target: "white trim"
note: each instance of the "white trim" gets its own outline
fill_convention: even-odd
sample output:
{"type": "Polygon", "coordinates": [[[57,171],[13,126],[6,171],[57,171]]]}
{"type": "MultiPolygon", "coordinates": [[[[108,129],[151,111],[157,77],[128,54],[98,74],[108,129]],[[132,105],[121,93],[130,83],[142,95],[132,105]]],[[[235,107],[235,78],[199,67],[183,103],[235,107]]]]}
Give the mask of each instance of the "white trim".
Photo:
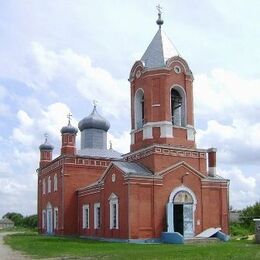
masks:
{"type": "Polygon", "coordinates": [[[194,126],[188,125],[187,126],[187,140],[194,141],[195,141],[195,134],[196,132],[194,128],[192,127],[194,126]]]}
{"type": "Polygon", "coordinates": [[[173,136],[173,129],[172,125],[163,125],[161,126],[160,127],[160,138],[172,138],[173,136]]]}
{"type": "Polygon", "coordinates": [[[215,177],[217,172],[216,169],[216,167],[208,167],[208,175],[212,177],[215,177]]]}
{"type": "Polygon", "coordinates": [[[133,132],[130,133],[131,139],[131,144],[134,144],[135,142],[135,133],[133,132]]]}
{"type": "Polygon", "coordinates": [[[47,188],[48,193],[52,192],[51,191],[51,177],[49,176],[48,175],[47,188]]]}
{"type": "MultiPolygon", "coordinates": [[[[174,199],[175,195],[179,192],[184,191],[188,193],[192,196],[193,202],[193,209],[192,207],[193,211],[193,235],[195,232],[195,213],[197,202],[197,200],[194,192],[189,188],[183,185],[180,186],[175,188],[171,193],[169,197],[169,203],[173,203],[174,206],[174,199]]],[[[174,219],[173,221],[173,226],[174,224],[174,219]]],[[[174,230],[174,225],[173,228],[174,230]]],[[[174,212],[173,213],[174,215],[174,212]]]]}
{"type": "Polygon", "coordinates": [[[99,229],[101,225],[101,212],[100,203],[95,203],[94,206],[94,229],[99,229]],[[98,208],[99,210],[99,216],[98,213],[98,208]]]}
{"type": "Polygon", "coordinates": [[[195,211],[196,210],[197,200],[194,192],[189,188],[183,185],[180,186],[175,188],[171,193],[169,197],[169,202],[173,202],[173,200],[176,194],[181,191],[185,191],[189,193],[192,197],[193,201],[193,206],[194,204],[193,211],[195,211]]]}
{"type": "Polygon", "coordinates": [[[110,212],[110,229],[119,229],[119,205],[118,196],[113,193],[112,193],[109,198],[110,212]]]}
{"type": "Polygon", "coordinates": [[[42,210],[42,229],[45,229],[46,227],[46,210],[42,210]]]}
{"type": "Polygon", "coordinates": [[[43,178],[42,183],[42,194],[46,194],[46,182],[45,178],[43,178]]]}
{"type": "Polygon", "coordinates": [[[58,183],[57,174],[55,174],[53,178],[53,185],[54,187],[53,188],[54,192],[58,190],[58,183]]]}
{"type": "Polygon", "coordinates": [[[54,214],[53,217],[53,225],[54,229],[58,229],[58,209],[59,208],[55,207],[53,213],[54,214]]]}
{"type": "Polygon", "coordinates": [[[83,220],[82,223],[82,227],[83,229],[87,228],[87,230],[90,226],[89,219],[90,213],[89,208],[89,204],[84,204],[82,208],[82,217],[83,215],[82,220],[83,220]]]}
{"type": "Polygon", "coordinates": [[[146,139],[152,139],[153,137],[153,128],[150,126],[146,124],[146,125],[143,126],[143,140],[146,139]]]}

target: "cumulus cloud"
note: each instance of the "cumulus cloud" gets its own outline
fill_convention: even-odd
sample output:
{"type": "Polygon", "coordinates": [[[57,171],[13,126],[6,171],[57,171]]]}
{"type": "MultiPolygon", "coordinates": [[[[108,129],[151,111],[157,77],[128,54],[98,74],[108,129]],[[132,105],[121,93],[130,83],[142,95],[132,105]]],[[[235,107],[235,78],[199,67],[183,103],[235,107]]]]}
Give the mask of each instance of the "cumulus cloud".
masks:
{"type": "MultiPolygon", "coordinates": [[[[60,81],[64,83],[62,87],[67,89],[74,95],[72,92],[78,91],[77,95],[83,97],[90,102],[97,100],[100,102],[102,111],[106,114],[118,117],[123,114],[129,114],[129,97],[128,84],[126,80],[116,79],[107,71],[99,67],[93,66],[90,58],[79,54],[70,49],[65,49],[58,52],[44,48],[40,43],[34,42],[32,45],[32,54],[31,58],[34,62],[34,66],[31,67],[30,85],[36,88],[37,87],[41,86],[45,88],[52,86],[54,81],[60,81]]],[[[52,90],[58,92],[56,85],[56,89],[52,90]]]]}

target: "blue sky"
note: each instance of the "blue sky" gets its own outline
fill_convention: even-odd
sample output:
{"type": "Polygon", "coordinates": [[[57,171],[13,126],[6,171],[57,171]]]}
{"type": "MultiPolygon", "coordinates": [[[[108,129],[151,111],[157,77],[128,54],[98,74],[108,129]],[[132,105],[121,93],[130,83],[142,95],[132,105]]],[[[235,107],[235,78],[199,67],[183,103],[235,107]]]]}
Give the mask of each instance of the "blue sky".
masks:
{"type": "MultiPolygon", "coordinates": [[[[36,198],[37,178],[35,170],[38,166],[39,152],[38,147],[43,141],[43,134],[47,131],[51,142],[55,145],[54,156],[59,155],[60,143],[60,128],[66,124],[68,111],[72,112],[74,125],[91,112],[93,99],[98,100],[98,109],[111,123],[109,138],[113,143],[113,147],[122,152],[129,151],[130,113],[129,98],[130,92],[128,78],[131,67],[142,55],[158,29],[156,23],[157,15],[156,6],[158,1],[90,1],[42,0],[34,1],[24,0],[8,1],[0,0],[0,143],[0,216],[9,211],[16,211],[26,214],[36,213],[36,198]]],[[[160,1],[163,8],[163,29],[182,55],[188,62],[194,74],[194,93],[197,140],[198,147],[205,148],[214,146],[218,148],[218,173],[231,180],[230,193],[231,206],[239,209],[260,200],[260,192],[258,188],[260,184],[260,79],[259,72],[260,50],[260,35],[259,24],[260,2],[256,0],[242,1],[184,0],[160,1]]]]}

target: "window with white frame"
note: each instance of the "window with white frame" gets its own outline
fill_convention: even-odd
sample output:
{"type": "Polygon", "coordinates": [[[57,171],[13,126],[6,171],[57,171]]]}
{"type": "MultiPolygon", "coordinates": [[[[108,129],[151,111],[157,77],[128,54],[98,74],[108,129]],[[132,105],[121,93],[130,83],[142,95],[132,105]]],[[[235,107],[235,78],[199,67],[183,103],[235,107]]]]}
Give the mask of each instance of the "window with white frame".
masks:
{"type": "Polygon", "coordinates": [[[42,194],[46,194],[46,182],[44,178],[42,181],[42,194]]]}
{"type": "Polygon", "coordinates": [[[54,209],[54,217],[53,215],[54,221],[54,229],[58,229],[58,209],[56,206],[54,209]]]}
{"type": "Polygon", "coordinates": [[[57,174],[55,174],[54,177],[53,183],[54,187],[54,191],[57,191],[58,189],[58,185],[57,174]]]}
{"type": "Polygon", "coordinates": [[[82,208],[83,218],[83,229],[85,228],[89,228],[89,206],[90,205],[86,204],[85,205],[84,204],[82,208]]]}
{"type": "Polygon", "coordinates": [[[101,212],[100,203],[95,203],[94,206],[94,227],[95,229],[99,229],[101,225],[101,212]]]}
{"type": "Polygon", "coordinates": [[[48,193],[52,192],[51,191],[51,179],[49,175],[48,180],[48,193]]]}
{"type": "Polygon", "coordinates": [[[42,229],[45,229],[46,227],[46,210],[42,210],[42,229]]]}
{"type": "Polygon", "coordinates": [[[118,229],[119,227],[119,209],[118,197],[113,193],[112,193],[109,198],[110,210],[110,229],[118,229]]]}

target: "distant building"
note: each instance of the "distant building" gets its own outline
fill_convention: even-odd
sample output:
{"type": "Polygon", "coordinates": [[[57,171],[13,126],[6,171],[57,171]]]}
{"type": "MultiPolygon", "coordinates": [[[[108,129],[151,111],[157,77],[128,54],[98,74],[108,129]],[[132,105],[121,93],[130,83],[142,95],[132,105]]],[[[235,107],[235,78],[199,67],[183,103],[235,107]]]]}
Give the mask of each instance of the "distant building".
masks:
{"type": "Polygon", "coordinates": [[[229,221],[232,222],[239,222],[240,214],[241,216],[241,211],[237,210],[231,210],[229,213],[229,221]]]}
{"type": "Polygon", "coordinates": [[[4,218],[0,220],[0,229],[9,228],[15,227],[14,226],[14,222],[11,220],[7,218],[4,218]]]}
{"type": "Polygon", "coordinates": [[[75,235],[94,237],[127,239],[160,238],[162,231],[173,232],[178,232],[185,237],[192,237],[210,227],[221,227],[224,232],[228,233],[229,181],[216,174],[216,148],[200,149],[196,147],[195,139],[193,93],[193,75],[188,64],[178,53],[161,28],[163,22],[159,13],[158,30],[141,59],[134,64],[131,70],[129,79],[131,87],[131,142],[130,153],[122,155],[111,147],[107,150],[107,132],[110,126],[109,122],[99,114],[95,104],[91,114],[80,121],[78,127],[81,133],[81,150],[76,150],[76,137],[78,130],[69,123],[61,129],[61,153],[57,158],[52,159],[53,146],[49,144],[47,139],[40,147],[40,160],[38,172],[38,207],[39,233],[75,235]]]}

